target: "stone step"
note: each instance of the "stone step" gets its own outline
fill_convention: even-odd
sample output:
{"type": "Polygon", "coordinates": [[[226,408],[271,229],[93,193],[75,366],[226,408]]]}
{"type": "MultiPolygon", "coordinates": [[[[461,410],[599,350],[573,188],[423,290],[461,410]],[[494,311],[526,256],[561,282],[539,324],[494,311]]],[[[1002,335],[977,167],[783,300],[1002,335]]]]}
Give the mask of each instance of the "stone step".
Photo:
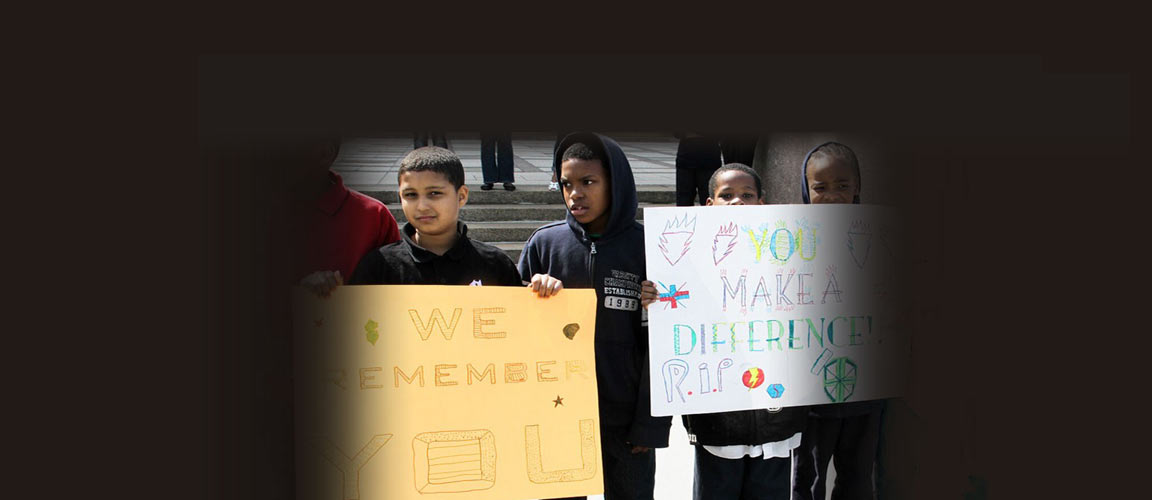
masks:
{"type": "Polygon", "coordinates": [[[522,252],[525,242],[521,241],[517,242],[491,242],[490,244],[502,250],[511,258],[513,262],[518,264],[520,255],[522,252]]]}
{"type": "MultiPolygon", "coordinates": [[[[460,208],[460,219],[466,222],[539,220],[563,220],[566,216],[566,208],[561,204],[502,204],[474,205],[470,203],[460,208]]],[[[387,205],[399,224],[407,221],[399,203],[387,205]]],[[[645,207],[662,207],[675,206],[671,204],[652,204],[644,203],[639,206],[637,220],[642,220],[645,207]]]]}
{"type": "MultiPolygon", "coordinates": [[[[499,184],[496,189],[489,191],[480,190],[478,186],[469,186],[469,205],[538,204],[563,204],[561,193],[548,191],[542,186],[525,186],[511,192],[503,190],[499,184]]],[[[639,203],[664,204],[675,204],[675,186],[641,186],[638,190],[639,203]]],[[[377,186],[367,186],[361,187],[349,186],[364,194],[377,199],[386,204],[399,204],[398,192],[394,190],[382,190],[377,186]]]]}
{"type": "Polygon", "coordinates": [[[473,239],[488,243],[495,242],[520,242],[521,247],[536,229],[553,221],[489,221],[485,222],[468,222],[468,236],[473,239]]]}

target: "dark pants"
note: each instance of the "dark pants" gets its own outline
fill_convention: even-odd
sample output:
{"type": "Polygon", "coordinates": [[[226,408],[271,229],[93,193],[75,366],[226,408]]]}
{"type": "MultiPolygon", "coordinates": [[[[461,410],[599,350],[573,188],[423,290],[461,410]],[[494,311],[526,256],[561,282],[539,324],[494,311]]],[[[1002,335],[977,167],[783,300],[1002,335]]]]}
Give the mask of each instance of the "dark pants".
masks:
{"type": "Polygon", "coordinates": [[[834,459],[836,474],[831,500],[864,499],[874,499],[873,480],[873,468],[877,455],[880,423],[882,415],[879,411],[863,415],[839,418],[828,418],[809,416],[807,426],[803,433],[801,446],[796,452],[796,466],[793,498],[800,500],[825,499],[828,465],[834,459]]]}
{"type": "MultiPolygon", "coordinates": [[[[643,453],[631,454],[631,445],[625,443],[626,429],[610,428],[602,428],[601,437],[602,458],[603,462],[604,500],[653,500],[654,491],[655,461],[655,449],[643,453]]],[[[575,500],[586,499],[586,497],[573,497],[566,499],[555,500],[575,500]]]]}
{"type": "Polygon", "coordinates": [[[714,456],[700,445],[695,445],[695,456],[693,500],[790,500],[790,484],[791,462],[790,458],[772,458],[766,460],[762,457],[743,457],[739,459],[728,459],[714,456]]]}
{"type": "Polygon", "coordinates": [[[692,206],[694,202],[694,198],[697,198],[701,206],[705,205],[706,201],[711,195],[708,191],[708,183],[716,168],[676,168],[676,202],[677,206],[692,206]]]}
{"type": "Polygon", "coordinates": [[[514,183],[514,162],[512,144],[510,134],[505,133],[483,136],[481,142],[481,165],[484,183],[514,183]]]}
{"type": "Polygon", "coordinates": [[[447,149],[449,149],[447,139],[445,134],[441,132],[416,132],[414,135],[414,149],[428,146],[430,142],[435,146],[447,149]]]}
{"type": "Polygon", "coordinates": [[[557,134],[556,140],[553,147],[554,153],[552,165],[553,178],[553,182],[557,182],[559,178],[560,164],[559,157],[563,152],[558,150],[561,140],[572,132],[562,131],[557,134]]]}

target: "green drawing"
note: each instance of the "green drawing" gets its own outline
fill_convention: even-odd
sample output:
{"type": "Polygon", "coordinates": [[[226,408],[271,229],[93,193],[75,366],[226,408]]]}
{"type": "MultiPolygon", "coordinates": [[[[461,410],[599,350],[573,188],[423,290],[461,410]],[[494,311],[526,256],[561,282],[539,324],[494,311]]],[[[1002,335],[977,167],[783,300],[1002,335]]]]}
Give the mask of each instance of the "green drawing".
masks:
{"type": "Polygon", "coordinates": [[[851,396],[854,390],[857,379],[857,368],[855,363],[846,357],[840,357],[832,360],[824,366],[824,391],[832,402],[844,402],[851,396]]]}
{"type": "Polygon", "coordinates": [[[367,333],[366,337],[367,337],[368,342],[374,346],[380,335],[377,333],[378,323],[370,319],[365,325],[364,328],[367,333]]]}

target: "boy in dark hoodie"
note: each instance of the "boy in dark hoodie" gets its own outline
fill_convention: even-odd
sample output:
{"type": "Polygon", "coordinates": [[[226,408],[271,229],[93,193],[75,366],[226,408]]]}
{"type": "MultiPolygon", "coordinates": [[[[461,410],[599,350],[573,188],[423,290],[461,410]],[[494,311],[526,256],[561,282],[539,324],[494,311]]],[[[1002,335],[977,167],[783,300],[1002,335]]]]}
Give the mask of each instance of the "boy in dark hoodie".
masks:
{"type": "MultiPolygon", "coordinates": [[[[790,496],[791,462],[792,450],[800,445],[808,411],[807,407],[788,407],[772,410],[764,409],[685,415],[684,424],[695,450],[693,498],[697,500],[788,500],[790,496]]],[[[755,171],[743,164],[730,163],[716,170],[708,182],[709,196],[704,204],[708,206],[737,205],[759,205],[764,203],[761,179],[755,171]]],[[[645,308],[657,299],[657,291],[653,282],[643,281],[642,302],[645,308]]]]}
{"type": "MultiPolygon", "coordinates": [[[[873,468],[877,455],[881,419],[885,404],[884,400],[838,403],[812,406],[797,456],[794,486],[794,498],[802,500],[824,499],[829,460],[835,459],[836,477],[831,499],[870,499],[874,497],[873,468]]],[[[804,203],[860,203],[860,172],[857,158],[851,149],[841,143],[829,142],[813,148],[806,156],[802,165],[802,198],[804,203]]]]}
{"type": "Polygon", "coordinates": [[[605,500],[653,499],[656,454],[653,449],[667,446],[671,417],[652,417],[650,406],[646,318],[640,305],[640,285],[645,276],[643,227],[635,221],[638,199],[630,166],[621,148],[612,139],[592,133],[573,133],[564,138],[556,149],[558,175],[568,212],[566,220],[542,226],[530,237],[520,257],[519,267],[521,278],[543,296],[553,293],[561,286],[572,288],[594,288],[597,296],[595,353],[598,386],[605,500]]]}

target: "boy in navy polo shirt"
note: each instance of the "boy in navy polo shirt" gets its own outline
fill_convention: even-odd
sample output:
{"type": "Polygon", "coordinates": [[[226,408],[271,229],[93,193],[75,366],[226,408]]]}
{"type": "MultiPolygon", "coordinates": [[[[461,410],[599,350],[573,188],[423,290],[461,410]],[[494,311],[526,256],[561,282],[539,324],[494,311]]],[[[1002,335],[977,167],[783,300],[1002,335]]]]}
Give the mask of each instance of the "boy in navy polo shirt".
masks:
{"type": "Polygon", "coordinates": [[[360,261],[348,282],[352,285],[375,284],[418,284],[522,286],[521,280],[513,261],[499,248],[467,238],[467,226],[459,220],[459,209],[467,203],[468,189],[464,184],[464,171],[460,159],[451,151],[434,146],[416,149],[403,158],[398,174],[399,192],[403,211],[408,221],[401,232],[401,240],[368,253],[360,261]]]}

